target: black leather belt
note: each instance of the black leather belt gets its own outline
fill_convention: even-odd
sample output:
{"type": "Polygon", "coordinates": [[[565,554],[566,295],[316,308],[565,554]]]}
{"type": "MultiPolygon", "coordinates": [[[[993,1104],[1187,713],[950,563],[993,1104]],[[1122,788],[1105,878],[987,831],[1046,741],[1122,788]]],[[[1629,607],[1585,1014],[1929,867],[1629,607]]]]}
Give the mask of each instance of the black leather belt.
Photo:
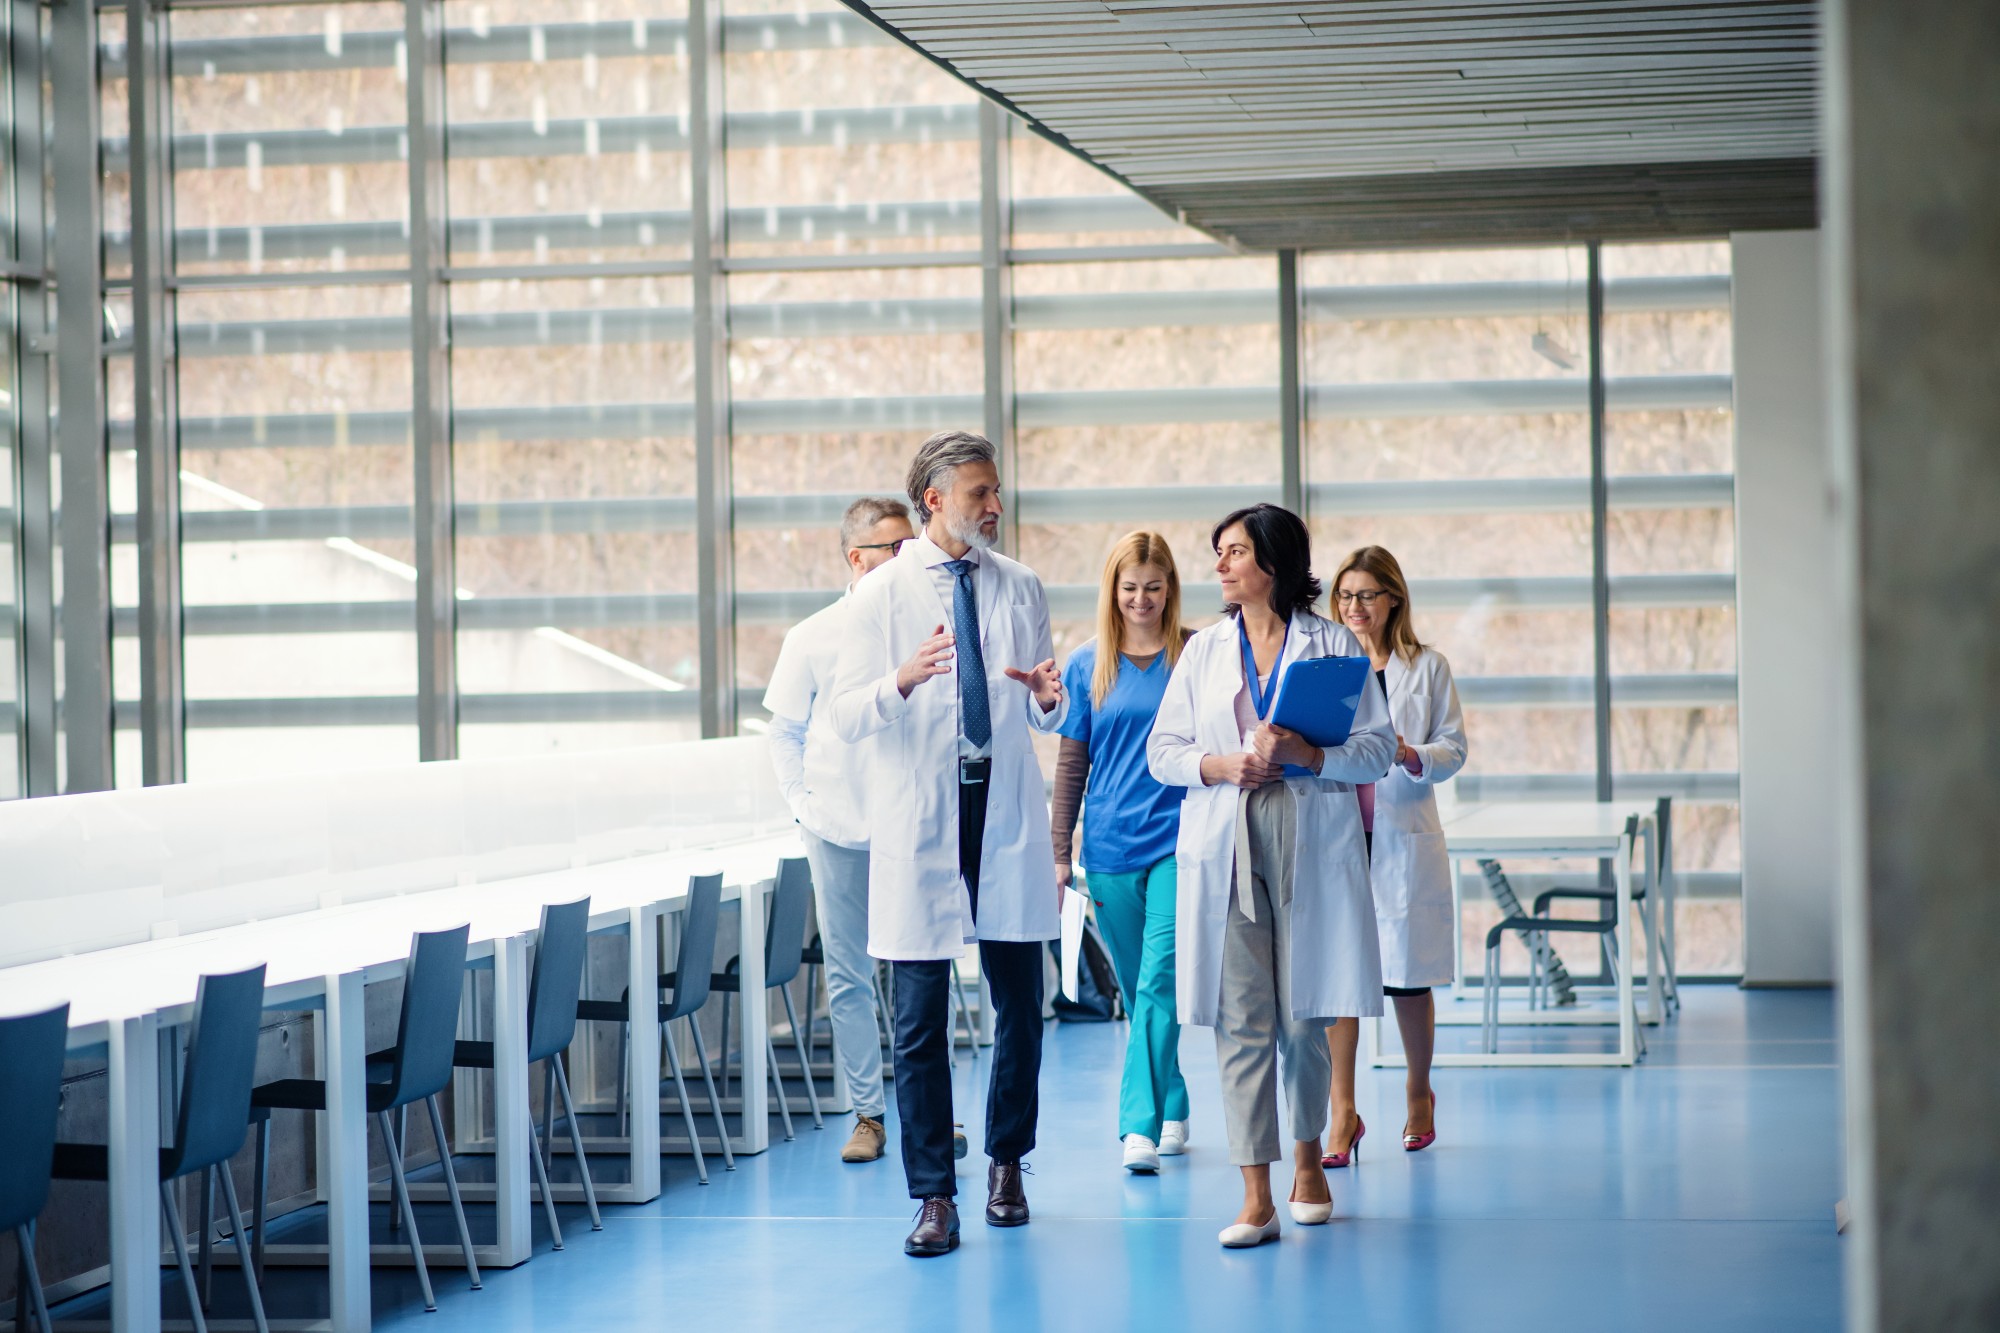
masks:
{"type": "Polygon", "coordinates": [[[992,762],[991,758],[963,758],[959,758],[959,781],[961,785],[983,785],[989,781],[992,762]]]}

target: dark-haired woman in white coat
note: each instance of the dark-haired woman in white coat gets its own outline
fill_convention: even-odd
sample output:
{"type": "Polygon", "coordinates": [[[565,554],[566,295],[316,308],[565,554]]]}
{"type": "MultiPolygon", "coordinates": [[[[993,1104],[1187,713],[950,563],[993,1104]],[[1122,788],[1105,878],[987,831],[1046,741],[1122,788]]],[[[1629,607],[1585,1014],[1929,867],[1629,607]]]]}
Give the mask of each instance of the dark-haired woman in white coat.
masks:
{"type": "Polygon", "coordinates": [[[1285,671],[1302,659],[1359,654],[1353,634],[1310,610],[1321,589],[1311,574],[1310,534],[1296,514],[1264,503],[1228,515],[1213,531],[1216,566],[1228,616],[1190,638],[1168,683],[1148,743],[1149,770],[1165,786],[1185,788],[1177,844],[1177,999],[1182,1024],[1214,1027],[1229,1155],[1244,1179],[1244,1207],[1218,1238],[1226,1248],[1256,1246],[1281,1234],[1269,1170],[1289,1137],[1295,1164],[1288,1211],[1301,1226],[1327,1223],[1333,1207],[1321,1160],[1330,1086],[1324,1033],[1333,1018],[1382,1013],[1380,956],[1355,784],[1380,780],[1395,750],[1390,716],[1376,682],[1366,680],[1347,741],[1325,749],[1270,721],[1285,671]],[[1289,1133],[1281,1131],[1277,1094],[1283,1081],[1289,1133]]]}
{"type": "MultiPolygon", "coordinates": [[[[1370,846],[1371,875],[1385,992],[1393,1004],[1407,1059],[1404,1149],[1416,1152],[1435,1141],[1435,1095],[1429,1083],[1436,1023],[1431,987],[1452,982],[1454,937],[1450,865],[1433,789],[1463,768],[1467,752],[1462,712],[1448,661],[1416,638],[1407,582],[1393,554],[1372,545],[1351,553],[1334,578],[1336,609],[1343,624],[1356,636],[1382,681],[1397,734],[1396,760],[1386,778],[1358,792],[1370,846]]],[[[1345,1018],[1328,1029],[1332,1072],[1326,1167],[1348,1166],[1366,1129],[1354,1102],[1358,1021],[1345,1018]]]]}

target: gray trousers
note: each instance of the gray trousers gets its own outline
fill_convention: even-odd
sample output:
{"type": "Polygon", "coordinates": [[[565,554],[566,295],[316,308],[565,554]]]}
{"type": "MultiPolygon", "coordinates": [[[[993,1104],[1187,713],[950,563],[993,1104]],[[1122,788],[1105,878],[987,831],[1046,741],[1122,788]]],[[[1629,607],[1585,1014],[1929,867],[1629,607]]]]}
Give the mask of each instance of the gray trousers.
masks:
{"type": "Polygon", "coordinates": [[[879,1120],[885,1115],[880,1029],[877,1023],[875,962],[867,952],[869,852],[843,848],[801,829],[814,882],[816,906],[824,956],[835,1050],[855,1113],[879,1120]]]}
{"type": "Polygon", "coordinates": [[[1225,930],[1216,1039],[1230,1162],[1241,1167],[1266,1164],[1281,1158],[1276,1088],[1282,1074],[1292,1141],[1318,1140],[1326,1128],[1331,1071],[1325,1018],[1290,1019],[1292,858],[1295,836],[1295,801],[1283,783],[1273,783],[1251,792],[1239,816],[1247,821],[1249,915],[1233,886],[1225,930]]]}

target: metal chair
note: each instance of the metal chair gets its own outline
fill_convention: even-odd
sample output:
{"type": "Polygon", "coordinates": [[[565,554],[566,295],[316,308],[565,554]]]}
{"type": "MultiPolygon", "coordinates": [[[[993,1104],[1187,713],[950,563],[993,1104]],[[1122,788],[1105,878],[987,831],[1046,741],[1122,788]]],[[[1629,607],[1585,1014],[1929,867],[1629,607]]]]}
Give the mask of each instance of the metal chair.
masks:
{"type": "MultiPolygon", "coordinates": [[[[1635,877],[1630,894],[1631,901],[1639,907],[1648,948],[1659,947],[1662,983],[1660,1013],[1664,1016],[1679,1004],[1677,977],[1668,932],[1661,928],[1660,916],[1670,902],[1664,886],[1668,873],[1670,796],[1659,800],[1660,856],[1660,893],[1649,894],[1642,877],[1635,877]]],[[[1600,906],[1600,916],[1605,915],[1604,909],[1615,906],[1616,889],[1550,888],[1539,893],[1533,901],[1532,916],[1546,917],[1551,901],[1561,900],[1597,902],[1600,906]]],[[[1603,939],[1606,972],[1610,972],[1616,965],[1617,945],[1615,934],[1606,933],[1603,939]]],[[[1628,817],[1625,830],[1628,837],[1635,837],[1638,818],[1628,817]]]]}
{"type": "MultiPolygon", "coordinates": [[[[574,1038],[586,956],[590,903],[587,898],[570,903],[544,906],[527,1000],[527,1063],[545,1062],[544,1127],[538,1135],[531,1121],[531,1156],[555,1250],[564,1248],[547,1170],[552,1154],[553,1101],[559,1091],[593,1229],[602,1230],[601,1217],[562,1056],[574,1038]]],[[[452,1060],[456,1067],[492,1070],[495,1066],[495,1049],[492,1041],[456,1041],[452,1060]]]]}
{"type": "MultiPolygon", "coordinates": [[[[727,1170],[735,1170],[734,1156],[699,1023],[694,1017],[708,1000],[719,917],[722,874],[691,876],[687,903],[681,915],[679,943],[675,969],[656,979],[659,990],[673,995],[658,1004],[657,1021],[701,1185],[709,1183],[677,1044],[671,1026],[675,1020],[687,1019],[727,1170]]],[[[578,1004],[578,1017],[585,1021],[620,1023],[619,1071],[617,1114],[621,1136],[627,1128],[626,1059],[631,1033],[631,1004],[629,987],[617,1001],[583,1000],[578,1004]]]]}
{"type": "MultiPolygon", "coordinates": [[[[419,1101],[427,1108],[472,1290],[481,1289],[481,1279],[437,1099],[451,1079],[470,927],[416,934],[406,971],[396,1043],[392,1048],[367,1056],[366,1109],[375,1119],[385,1142],[394,1204],[404,1226],[427,1311],[435,1311],[436,1304],[403,1166],[406,1143],[398,1135],[390,1114],[419,1101]]],[[[270,1110],[326,1111],[326,1083],[316,1079],[286,1079],[256,1087],[250,1096],[258,1128],[256,1226],[257,1261],[261,1272],[266,1205],[270,1110]]]]}
{"type": "Polygon", "coordinates": [[[0,1157],[0,1231],[13,1231],[18,1245],[17,1311],[32,1311],[41,1333],[54,1333],[35,1257],[35,1221],[45,1205],[50,1188],[68,1032],[68,1004],[41,1013],[0,1019],[0,1068],[7,1072],[0,1084],[0,1139],[8,1148],[0,1157]]]}
{"type": "MultiPolygon", "coordinates": [[[[1518,931],[1529,945],[1532,959],[1535,951],[1533,937],[1541,937],[1545,948],[1547,933],[1565,933],[1611,935],[1616,929],[1616,920],[1582,920],[1542,917],[1509,916],[1492,927],[1487,934],[1483,980],[1482,1051],[1488,1054],[1497,1053],[1499,1008],[1500,944],[1507,931],[1518,931]]],[[[1640,1049],[1643,1054],[1643,1034],[1640,1035],[1640,1049]]],[[[1537,984],[1531,976],[1530,988],[1537,984]]]]}
{"type": "MultiPolygon", "coordinates": [[[[202,1173],[205,1192],[211,1167],[217,1169],[257,1333],[269,1333],[260,1288],[229,1165],[247,1135],[263,1004],[265,967],[260,965],[240,972],[201,977],[194,1006],[172,1146],[159,1150],[160,1191],[163,1211],[197,1333],[205,1333],[204,1301],[189,1256],[173,1184],[185,1176],[202,1173]]],[[[105,1145],[56,1143],[52,1173],[59,1179],[109,1180],[109,1152],[105,1145]]]]}
{"type": "MultiPolygon", "coordinates": [[[[790,990],[804,960],[807,918],[813,893],[809,863],[802,857],[781,858],[767,920],[765,943],[765,989],[779,991],[790,1025],[815,1129],[824,1128],[809,1052],[790,990]]],[[[741,993],[740,957],[732,957],[723,970],[709,979],[713,989],[723,994],[723,1085],[727,1087],[731,1062],[730,996],[741,993]]],[[[787,1141],[795,1137],[783,1078],[776,1059],[775,1043],[766,1027],[767,1065],[787,1141]]]]}

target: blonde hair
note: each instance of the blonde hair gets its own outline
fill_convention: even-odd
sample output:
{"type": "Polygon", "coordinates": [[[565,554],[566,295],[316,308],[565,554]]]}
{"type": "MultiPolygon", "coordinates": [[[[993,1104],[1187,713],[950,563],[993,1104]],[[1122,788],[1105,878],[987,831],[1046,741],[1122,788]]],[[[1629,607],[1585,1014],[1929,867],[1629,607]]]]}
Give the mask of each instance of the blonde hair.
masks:
{"type": "Polygon", "coordinates": [[[1117,540],[1104,566],[1097,615],[1097,649],[1092,680],[1092,705],[1101,707],[1115,683],[1124,642],[1125,621],[1117,606],[1117,585],[1125,569],[1137,566],[1154,566],[1163,572],[1167,585],[1161,625],[1169,668],[1177,663],[1184,640],[1181,624],[1181,585],[1171,550],[1165,538],[1154,532],[1134,531],[1117,540]]]}
{"type": "Polygon", "coordinates": [[[1362,572],[1374,578],[1381,588],[1396,599],[1396,605],[1391,608],[1383,637],[1391,649],[1413,665],[1424,647],[1413,628],[1408,585],[1398,561],[1386,548],[1370,545],[1355,550],[1341,564],[1332,581],[1337,609],[1340,584],[1347,572],[1362,572]]]}

